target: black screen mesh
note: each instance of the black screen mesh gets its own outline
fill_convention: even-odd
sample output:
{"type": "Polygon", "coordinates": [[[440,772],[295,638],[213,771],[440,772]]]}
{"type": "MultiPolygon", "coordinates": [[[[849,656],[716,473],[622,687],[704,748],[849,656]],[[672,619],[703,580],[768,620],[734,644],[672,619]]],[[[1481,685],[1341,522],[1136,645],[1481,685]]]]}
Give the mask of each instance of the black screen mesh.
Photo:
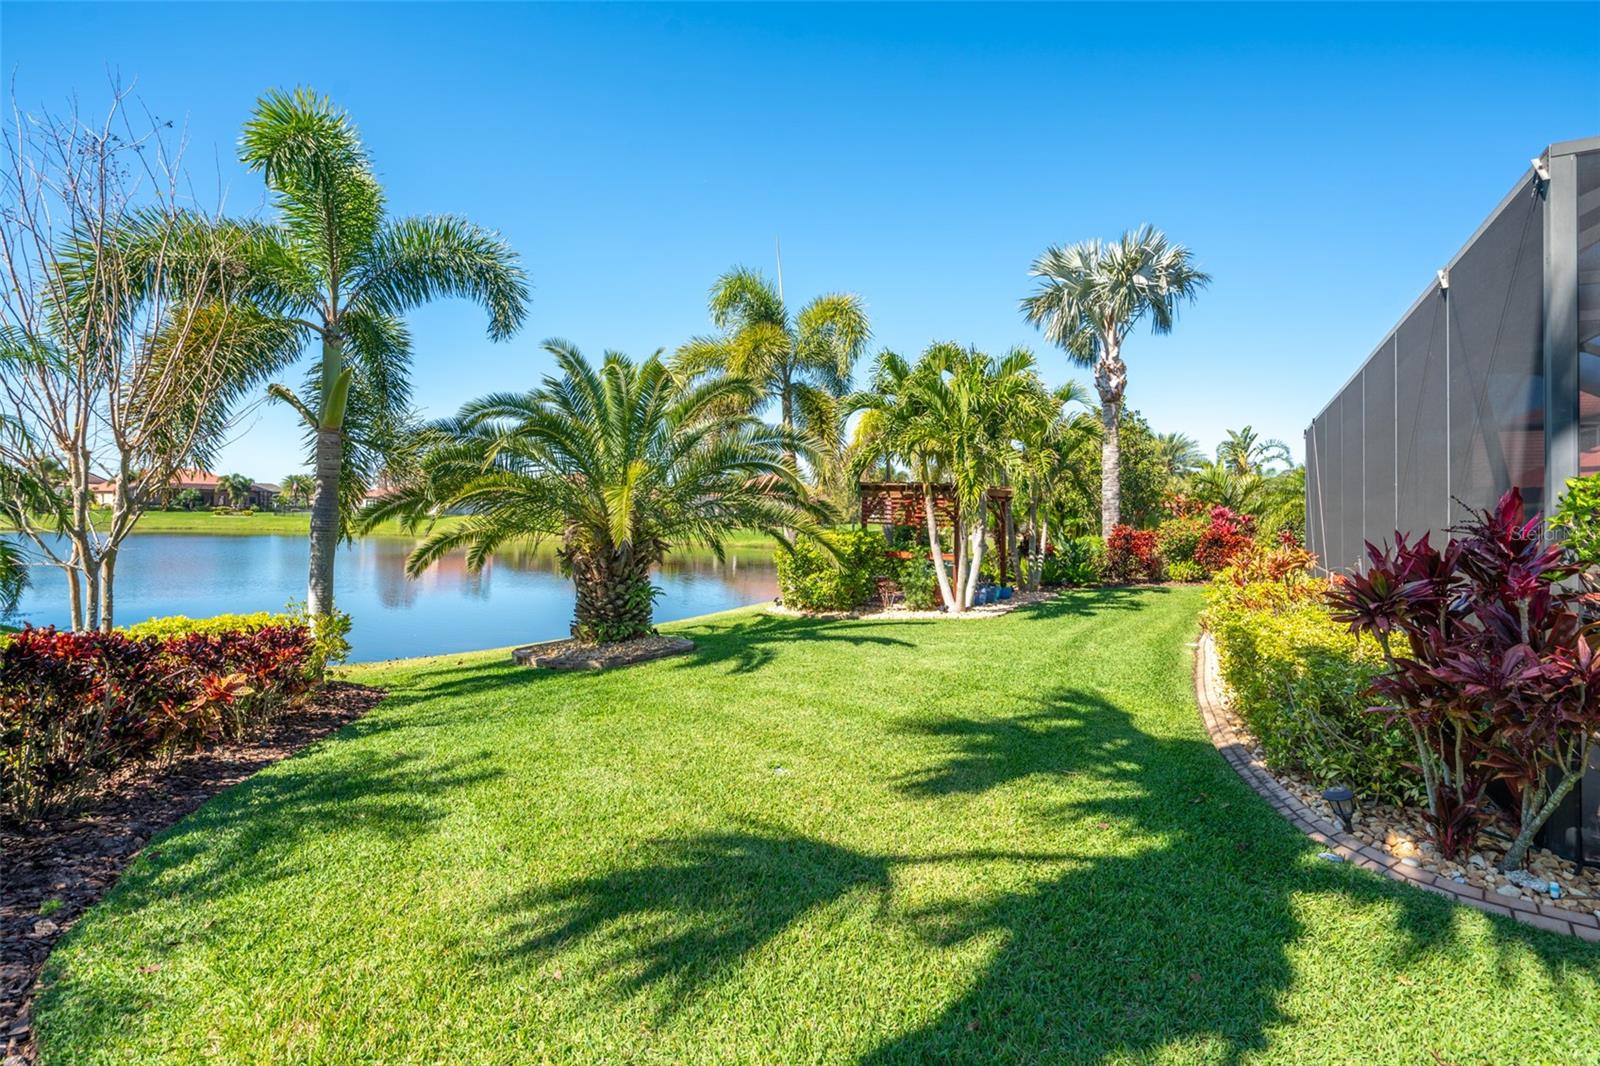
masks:
{"type": "Polygon", "coordinates": [[[1462,519],[1461,504],[1478,509],[1490,507],[1508,487],[1519,487],[1530,510],[1541,510],[1544,478],[1543,361],[1541,345],[1543,269],[1543,201],[1529,189],[1498,214],[1450,270],[1448,291],[1450,383],[1450,473],[1451,523],[1462,519]]]}
{"type": "Polygon", "coordinates": [[[1398,451],[1398,530],[1418,536],[1429,530],[1442,530],[1448,523],[1447,401],[1444,300],[1434,290],[1403,320],[1396,333],[1398,451]]]}
{"type": "Polygon", "coordinates": [[[1396,525],[1396,435],[1394,343],[1392,337],[1373,356],[1362,371],[1361,382],[1363,395],[1364,485],[1363,539],[1380,544],[1391,535],[1396,525]]]}

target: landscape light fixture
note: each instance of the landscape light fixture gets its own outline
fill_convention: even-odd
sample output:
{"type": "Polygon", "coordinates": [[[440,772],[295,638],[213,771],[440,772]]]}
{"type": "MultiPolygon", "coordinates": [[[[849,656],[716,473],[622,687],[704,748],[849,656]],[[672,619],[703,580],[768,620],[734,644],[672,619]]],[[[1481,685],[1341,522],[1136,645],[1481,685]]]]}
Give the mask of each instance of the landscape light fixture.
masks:
{"type": "Polygon", "coordinates": [[[1342,823],[1346,832],[1354,831],[1352,821],[1355,806],[1353,793],[1345,786],[1334,786],[1323,791],[1322,796],[1342,823]]]}

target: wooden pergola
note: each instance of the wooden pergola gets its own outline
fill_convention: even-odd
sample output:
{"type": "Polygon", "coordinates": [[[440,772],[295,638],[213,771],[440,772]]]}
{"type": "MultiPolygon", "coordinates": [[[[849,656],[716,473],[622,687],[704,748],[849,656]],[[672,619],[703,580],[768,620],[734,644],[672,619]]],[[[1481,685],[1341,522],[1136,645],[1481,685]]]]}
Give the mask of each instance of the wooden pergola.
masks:
{"type": "MultiPolygon", "coordinates": [[[[913,482],[862,482],[859,486],[861,499],[860,520],[863,528],[875,525],[925,527],[926,522],[922,484],[913,482]]],[[[1011,580],[1007,532],[1010,526],[1011,488],[993,487],[987,490],[987,500],[1002,583],[1011,580]]],[[[959,506],[952,486],[946,483],[932,485],[936,524],[941,528],[953,528],[959,515],[959,506]]],[[[942,559],[953,563],[954,553],[942,552],[942,559]]]]}

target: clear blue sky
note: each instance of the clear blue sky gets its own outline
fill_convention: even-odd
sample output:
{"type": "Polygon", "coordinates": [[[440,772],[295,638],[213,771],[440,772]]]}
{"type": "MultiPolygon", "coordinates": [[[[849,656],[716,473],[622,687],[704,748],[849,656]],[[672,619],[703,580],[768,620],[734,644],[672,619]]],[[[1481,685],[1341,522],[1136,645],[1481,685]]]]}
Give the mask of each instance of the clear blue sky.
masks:
{"type": "MultiPolygon", "coordinates": [[[[1303,428],[1548,142],[1600,133],[1600,5],[1267,6],[695,6],[36,4],[7,0],[0,9],[0,58],[22,104],[57,105],[73,91],[89,106],[105,101],[107,70],[133,80],[152,111],[188,121],[193,167],[226,183],[233,211],[263,211],[261,186],[232,160],[238,130],[262,89],[305,84],[332,95],[361,125],[396,213],[458,212],[502,231],[522,254],[535,286],[529,323],[510,343],[488,343],[482,314],[464,303],[440,304],[414,314],[417,399],[433,415],[487,390],[532,386],[549,364],[537,343],[550,335],[642,355],[708,329],[705,293],[716,274],[739,262],[770,271],[779,236],[790,304],[823,290],[853,290],[867,300],[878,344],[913,353],[932,339],[1035,347],[1052,381],[1071,371],[1017,314],[1031,259],[1045,247],[1153,222],[1192,247],[1216,281],[1168,337],[1137,336],[1128,347],[1131,401],[1158,429],[1188,431],[1210,450],[1227,428],[1249,423],[1301,450],[1303,428]]],[[[283,410],[254,414],[219,466],[272,480],[303,466],[298,430],[283,410]]]]}

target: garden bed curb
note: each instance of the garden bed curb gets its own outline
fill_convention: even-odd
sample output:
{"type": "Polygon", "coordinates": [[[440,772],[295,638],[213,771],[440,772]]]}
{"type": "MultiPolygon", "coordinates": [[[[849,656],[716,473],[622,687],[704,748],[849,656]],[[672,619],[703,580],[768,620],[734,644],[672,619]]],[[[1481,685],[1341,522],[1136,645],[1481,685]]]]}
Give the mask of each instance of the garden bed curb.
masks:
{"type": "Polygon", "coordinates": [[[695,644],[687,638],[672,636],[652,636],[629,641],[610,647],[606,652],[574,650],[570,639],[558,639],[515,648],[512,653],[513,663],[536,668],[569,671],[594,671],[636,665],[653,660],[690,653],[695,649],[695,644]]]}
{"type": "Polygon", "coordinates": [[[1439,876],[1359,841],[1283,787],[1236,733],[1221,712],[1224,700],[1212,636],[1203,632],[1196,648],[1194,682],[1202,720],[1213,745],[1240,777],[1297,828],[1340,859],[1397,881],[1403,882],[1492,914],[1511,917],[1526,924],[1600,943],[1600,921],[1594,915],[1553,907],[1546,903],[1515,898],[1502,903],[1489,900],[1481,888],[1439,876]]]}

